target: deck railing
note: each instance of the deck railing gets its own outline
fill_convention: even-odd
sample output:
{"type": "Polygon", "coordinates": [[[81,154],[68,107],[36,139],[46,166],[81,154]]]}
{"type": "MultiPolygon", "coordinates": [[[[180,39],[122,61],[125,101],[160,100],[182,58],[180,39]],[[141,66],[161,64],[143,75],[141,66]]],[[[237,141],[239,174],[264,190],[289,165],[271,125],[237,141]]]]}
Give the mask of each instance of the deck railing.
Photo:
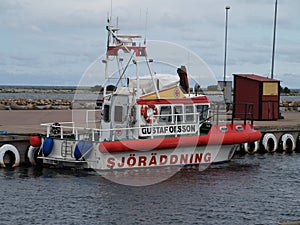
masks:
{"type": "Polygon", "coordinates": [[[243,125],[249,123],[253,125],[254,108],[254,104],[250,103],[237,103],[231,104],[229,109],[225,104],[216,103],[212,103],[214,104],[211,104],[210,112],[212,120],[213,121],[218,124],[219,123],[227,121],[228,122],[229,120],[232,124],[236,123],[240,123],[242,121],[243,125]],[[240,109],[237,111],[241,113],[237,113],[236,109],[240,109]]]}
{"type": "MultiPolygon", "coordinates": [[[[234,104],[232,110],[227,111],[224,105],[216,104],[211,104],[211,107],[202,112],[193,113],[169,114],[156,115],[156,119],[155,122],[148,123],[147,125],[136,126],[123,128],[101,129],[85,127],[76,126],[75,122],[46,123],[40,125],[47,127],[46,137],[54,136],[61,139],[69,138],[79,140],[99,141],[101,137],[104,132],[109,132],[111,141],[114,141],[118,132],[120,131],[126,131],[136,129],[142,129],[146,127],[153,129],[157,127],[162,128],[171,126],[175,128],[176,132],[172,134],[176,137],[181,134],[177,132],[179,126],[186,125],[196,126],[197,128],[195,134],[200,135],[200,128],[204,123],[209,122],[216,124],[226,124],[230,123],[233,124],[237,122],[243,121],[244,124],[250,123],[253,124],[253,104],[242,103],[238,104],[234,104]],[[244,113],[234,114],[235,107],[244,107],[244,113]],[[193,118],[193,120],[187,120],[187,118],[193,118]],[[168,119],[166,122],[166,118],[174,118],[172,119],[168,119]]],[[[91,122],[100,122],[97,120],[90,120],[86,114],[87,123],[86,121],[87,126],[91,122]]],[[[146,137],[154,138],[155,135],[153,133],[146,137]]],[[[87,110],[88,115],[92,110],[87,110]]],[[[153,119],[150,121],[154,121],[153,119]]]]}

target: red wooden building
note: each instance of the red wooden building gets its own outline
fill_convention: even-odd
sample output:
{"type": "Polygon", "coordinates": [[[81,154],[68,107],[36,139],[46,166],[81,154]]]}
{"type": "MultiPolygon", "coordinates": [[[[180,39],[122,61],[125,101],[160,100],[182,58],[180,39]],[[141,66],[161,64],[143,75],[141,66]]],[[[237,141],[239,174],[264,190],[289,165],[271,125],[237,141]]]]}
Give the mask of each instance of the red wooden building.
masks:
{"type": "Polygon", "coordinates": [[[234,74],[234,97],[233,101],[235,106],[233,112],[237,119],[242,114],[249,113],[249,111],[253,110],[253,114],[254,120],[277,120],[279,117],[280,86],[280,81],[273,79],[268,78],[253,74],[234,74]],[[253,104],[253,108],[250,106],[247,108],[241,106],[242,103],[249,103],[253,104]]]}

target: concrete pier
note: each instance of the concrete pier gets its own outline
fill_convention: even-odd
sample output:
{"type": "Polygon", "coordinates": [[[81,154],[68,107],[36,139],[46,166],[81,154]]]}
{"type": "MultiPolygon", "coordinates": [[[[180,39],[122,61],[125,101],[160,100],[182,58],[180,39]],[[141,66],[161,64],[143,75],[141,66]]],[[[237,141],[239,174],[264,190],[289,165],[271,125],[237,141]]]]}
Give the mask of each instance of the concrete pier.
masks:
{"type": "Polygon", "coordinates": [[[17,133],[41,133],[45,132],[45,127],[41,127],[40,124],[43,123],[53,122],[60,121],[72,121],[72,110],[10,110],[12,111],[4,110],[0,110],[0,130],[17,133]]]}
{"type": "MultiPolygon", "coordinates": [[[[11,132],[24,133],[36,133],[45,132],[44,127],[39,126],[42,123],[54,122],[59,121],[72,121],[72,110],[10,110],[12,111],[4,110],[0,110],[0,130],[3,130],[11,132]]],[[[276,121],[254,121],[254,127],[259,130],[263,132],[268,131],[278,131],[293,130],[300,131],[300,112],[284,112],[282,114],[284,118],[276,121]]]]}
{"type": "MultiPolygon", "coordinates": [[[[58,122],[72,122],[72,110],[10,110],[12,111],[4,110],[0,110],[0,147],[6,144],[10,144],[16,147],[20,153],[21,164],[26,161],[26,153],[28,152],[30,136],[37,134],[43,134],[46,132],[45,127],[40,126],[41,123],[58,122]]],[[[280,141],[283,134],[289,134],[297,143],[296,150],[300,151],[300,129],[300,112],[283,112],[284,119],[273,121],[254,121],[254,127],[262,132],[262,134],[269,134],[274,135],[274,137],[277,141],[278,148],[280,148],[280,141]]],[[[262,147],[262,138],[259,144],[259,148],[262,147]]]]}
{"type": "Polygon", "coordinates": [[[20,160],[20,165],[29,164],[27,155],[30,145],[29,140],[31,136],[36,134],[45,133],[45,127],[40,126],[41,123],[56,121],[72,121],[72,110],[10,110],[12,111],[4,110],[0,110],[0,151],[4,145],[10,154],[5,154],[4,159],[5,163],[10,163],[8,162],[15,161],[19,156],[20,160]],[[19,153],[18,155],[11,150],[16,149],[19,153]]]}
{"type": "Polygon", "coordinates": [[[254,124],[255,128],[256,128],[263,131],[266,130],[274,130],[293,129],[300,130],[300,112],[295,112],[290,111],[292,112],[283,112],[282,115],[284,118],[285,119],[280,119],[276,121],[254,121],[254,124]]]}

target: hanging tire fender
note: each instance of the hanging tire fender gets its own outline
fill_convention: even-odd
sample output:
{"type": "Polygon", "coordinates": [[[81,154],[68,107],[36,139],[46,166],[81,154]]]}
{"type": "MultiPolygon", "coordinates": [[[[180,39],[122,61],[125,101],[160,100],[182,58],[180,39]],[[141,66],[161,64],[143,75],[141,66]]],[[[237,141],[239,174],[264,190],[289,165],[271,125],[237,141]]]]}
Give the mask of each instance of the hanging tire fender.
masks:
{"type": "Polygon", "coordinates": [[[296,149],[296,145],[294,137],[290,134],[286,133],[288,134],[283,134],[280,139],[280,146],[282,151],[290,152],[295,150],[296,149]]]}
{"type": "Polygon", "coordinates": [[[14,167],[18,167],[20,164],[20,155],[18,149],[14,146],[10,144],[4,144],[0,149],[0,166],[2,167],[6,167],[4,160],[5,154],[9,151],[13,153],[15,158],[15,161],[13,165],[11,166],[14,167]]]}
{"type": "Polygon", "coordinates": [[[265,151],[270,152],[275,152],[278,148],[278,142],[274,134],[270,133],[266,133],[266,135],[265,133],[262,139],[262,147],[263,147],[265,151]]]}
{"type": "Polygon", "coordinates": [[[28,150],[27,155],[29,161],[31,165],[35,165],[37,164],[36,162],[35,155],[36,151],[37,151],[41,148],[38,146],[39,147],[30,146],[28,150]]]}
{"type": "Polygon", "coordinates": [[[259,147],[258,141],[254,141],[256,142],[250,142],[244,143],[243,149],[244,147],[245,152],[252,154],[252,153],[256,153],[258,151],[259,147]]]}

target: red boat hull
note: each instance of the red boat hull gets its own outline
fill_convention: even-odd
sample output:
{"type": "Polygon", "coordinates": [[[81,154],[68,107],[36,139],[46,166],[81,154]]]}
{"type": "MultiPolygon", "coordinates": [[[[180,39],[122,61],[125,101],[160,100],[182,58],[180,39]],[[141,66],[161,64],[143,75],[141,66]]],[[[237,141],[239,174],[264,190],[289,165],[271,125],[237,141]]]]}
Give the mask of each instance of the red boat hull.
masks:
{"type": "Polygon", "coordinates": [[[103,153],[107,152],[112,153],[116,152],[137,151],[145,151],[154,150],[170,149],[180,147],[195,146],[218,145],[223,145],[238,144],[252,142],[259,140],[261,137],[260,131],[254,130],[252,125],[248,124],[244,125],[239,125],[232,124],[228,125],[216,125],[212,126],[212,127],[207,135],[195,136],[168,137],[164,138],[145,139],[131,140],[114,141],[110,142],[104,142],[100,143],[99,147],[99,151],[103,153]],[[228,129],[226,132],[220,130],[225,127],[228,129]],[[237,129],[237,126],[243,126],[241,130],[237,129]]]}

